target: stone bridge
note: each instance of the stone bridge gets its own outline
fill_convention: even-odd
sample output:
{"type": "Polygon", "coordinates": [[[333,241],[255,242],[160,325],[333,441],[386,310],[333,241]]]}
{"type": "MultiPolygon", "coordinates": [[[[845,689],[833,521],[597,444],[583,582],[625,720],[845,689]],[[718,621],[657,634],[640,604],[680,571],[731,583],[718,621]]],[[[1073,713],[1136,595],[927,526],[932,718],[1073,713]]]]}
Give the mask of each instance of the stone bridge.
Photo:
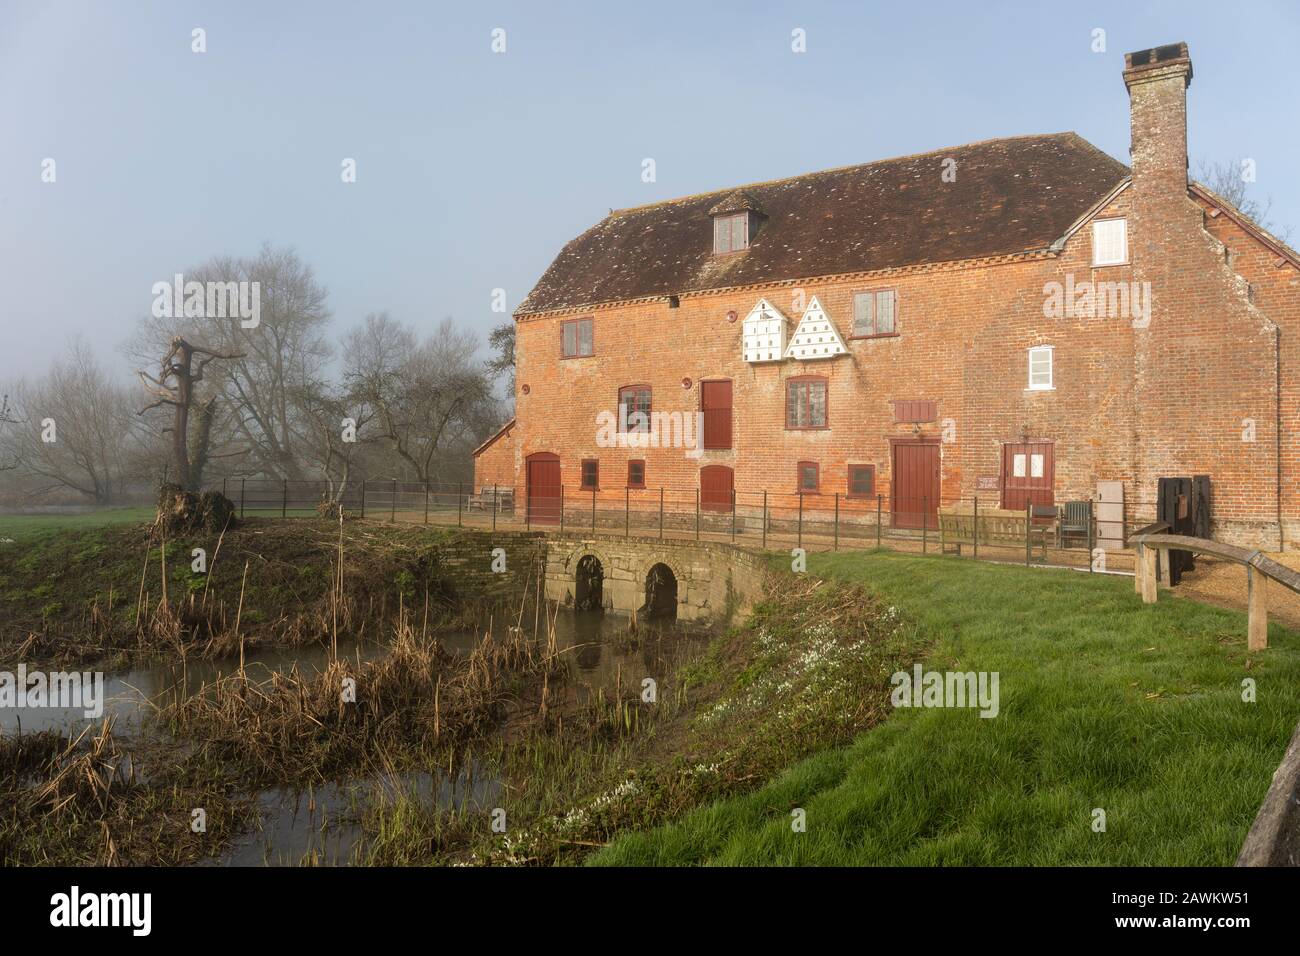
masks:
{"type": "Polygon", "coordinates": [[[549,599],[581,608],[599,608],[646,617],[674,617],[679,620],[726,625],[750,609],[760,597],[767,564],[760,554],[725,544],[597,534],[546,534],[545,594],[549,599]]]}

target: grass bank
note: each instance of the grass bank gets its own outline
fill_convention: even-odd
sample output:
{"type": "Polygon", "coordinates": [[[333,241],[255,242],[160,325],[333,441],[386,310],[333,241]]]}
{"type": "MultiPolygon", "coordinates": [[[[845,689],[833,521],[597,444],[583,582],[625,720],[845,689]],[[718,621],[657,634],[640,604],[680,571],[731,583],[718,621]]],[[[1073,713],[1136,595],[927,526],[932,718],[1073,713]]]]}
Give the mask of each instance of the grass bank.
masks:
{"type": "Polygon", "coordinates": [[[1273,625],[1267,652],[1247,653],[1244,615],[1164,595],[1156,606],[1142,606],[1133,594],[1131,579],[883,553],[810,554],[808,574],[865,585],[915,619],[934,649],[923,658],[926,669],[1000,672],[1000,715],[988,720],[967,709],[901,709],[847,746],[824,749],[753,792],[712,803],[669,824],[622,837],[589,862],[613,865],[1231,865],[1300,715],[1300,644],[1295,633],[1273,625]],[[806,811],[806,832],[793,832],[790,814],[795,807],[806,811]],[[1256,702],[1242,701],[1245,679],[1255,682],[1256,702]],[[1093,830],[1097,809],[1105,812],[1105,832],[1093,830]]]}
{"type": "Polygon", "coordinates": [[[144,524],[62,525],[0,547],[0,660],[21,659],[30,665],[98,663],[111,670],[145,656],[223,655],[237,653],[241,638],[247,648],[277,644],[290,646],[339,638],[385,639],[402,606],[430,614],[420,622],[429,629],[460,626],[473,608],[455,595],[456,577],[446,561],[466,533],[350,520],[341,529],[335,520],[248,518],[222,533],[195,533],[163,542],[144,524]],[[206,571],[194,570],[194,549],[203,549],[206,571]],[[341,591],[336,595],[336,575],[341,552],[343,565],[341,591]]]}
{"type": "Polygon", "coordinates": [[[784,577],[776,579],[749,622],[684,653],[680,636],[663,648],[653,635],[629,632],[624,640],[638,642],[643,669],[626,673],[620,684],[576,707],[558,696],[549,707],[532,704],[517,713],[527,722],[507,724],[502,735],[479,741],[466,756],[495,770],[501,780],[505,832],[494,832],[490,814],[437,811],[413,793],[381,794],[367,814],[367,862],[386,865],[451,863],[533,865],[574,863],[620,834],[671,820],[719,797],[748,792],[809,753],[843,743],[888,716],[889,675],[919,652],[916,628],[898,610],[855,586],[784,577]]]}

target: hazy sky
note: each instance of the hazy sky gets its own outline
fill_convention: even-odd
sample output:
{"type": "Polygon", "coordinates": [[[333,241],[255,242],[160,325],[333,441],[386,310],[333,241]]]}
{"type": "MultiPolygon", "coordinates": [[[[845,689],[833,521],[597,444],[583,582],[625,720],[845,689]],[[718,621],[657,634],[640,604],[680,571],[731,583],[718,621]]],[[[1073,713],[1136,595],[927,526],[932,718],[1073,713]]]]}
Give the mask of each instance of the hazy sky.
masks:
{"type": "Polygon", "coordinates": [[[116,368],[128,368],[116,350],[151,302],[151,285],[219,254],[253,255],[264,241],[294,247],[328,288],[337,332],[381,308],[428,331],[446,315],[483,333],[503,317],[490,311],[492,289],[503,287],[512,311],[562,245],[615,207],[1003,136],[1072,130],[1126,162],[1129,141],[1127,96],[1120,76],[1124,52],[1186,39],[1195,65],[1189,110],[1191,160],[1254,158],[1259,198],[1273,197],[1273,219],[1300,228],[1296,52],[1300,47],[1300,3],[803,3],[683,2],[618,3],[180,2],[0,1],[0,381],[44,366],[75,332],[86,334],[116,368]],[[191,30],[206,30],[207,53],[191,53],[191,30]],[[340,182],[341,162],[356,159],[357,183],[340,182]],[[790,51],[794,28],[806,30],[807,53],[790,51]],[[492,53],[492,29],[505,29],[507,53],[492,53]],[[41,163],[56,160],[57,183],[41,183],[41,163]],[[1106,29],[1106,53],[1091,51],[1093,29],[1106,29]],[[644,158],[656,160],[657,182],[641,182],[644,158]]]}

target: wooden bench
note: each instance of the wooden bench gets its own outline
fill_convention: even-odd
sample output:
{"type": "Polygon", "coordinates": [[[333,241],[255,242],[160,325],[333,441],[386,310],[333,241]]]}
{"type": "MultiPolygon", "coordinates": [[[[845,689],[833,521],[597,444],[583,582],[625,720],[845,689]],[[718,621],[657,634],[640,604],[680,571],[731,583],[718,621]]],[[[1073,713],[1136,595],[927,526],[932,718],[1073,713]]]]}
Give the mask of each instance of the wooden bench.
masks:
{"type": "MultiPolygon", "coordinates": [[[[1011,509],[981,508],[978,514],[978,545],[1003,547],[1024,547],[1026,542],[1026,512],[1011,509]]],[[[940,510],[938,515],[942,550],[946,553],[949,547],[954,547],[960,556],[962,545],[976,545],[976,517],[972,507],[957,507],[940,510]]],[[[1031,523],[1028,532],[1030,545],[1036,548],[1045,561],[1048,539],[1054,535],[1053,527],[1031,523]]]]}
{"type": "Polygon", "coordinates": [[[513,488],[495,488],[489,485],[482,487],[480,494],[471,494],[467,499],[467,510],[480,510],[490,512],[495,508],[498,513],[513,513],[514,509],[513,494],[513,488]]]}

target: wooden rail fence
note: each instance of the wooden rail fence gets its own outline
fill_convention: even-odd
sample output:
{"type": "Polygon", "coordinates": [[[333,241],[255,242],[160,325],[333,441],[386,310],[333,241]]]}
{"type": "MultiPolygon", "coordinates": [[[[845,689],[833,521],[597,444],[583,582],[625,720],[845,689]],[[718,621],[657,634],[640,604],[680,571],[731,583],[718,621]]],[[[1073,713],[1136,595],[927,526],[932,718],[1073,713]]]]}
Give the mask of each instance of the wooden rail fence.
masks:
{"type": "Polygon", "coordinates": [[[1168,551],[1180,550],[1213,556],[1244,565],[1247,573],[1248,609],[1248,650],[1261,650],[1267,648],[1267,580],[1271,579],[1295,592],[1300,593],[1300,573],[1273,560],[1259,550],[1243,548],[1206,539],[1165,533],[1166,524],[1160,523],[1143,529],[1129,539],[1136,550],[1135,573],[1135,592],[1140,594],[1144,603],[1156,603],[1158,590],[1157,562],[1168,581],[1168,551]]]}

